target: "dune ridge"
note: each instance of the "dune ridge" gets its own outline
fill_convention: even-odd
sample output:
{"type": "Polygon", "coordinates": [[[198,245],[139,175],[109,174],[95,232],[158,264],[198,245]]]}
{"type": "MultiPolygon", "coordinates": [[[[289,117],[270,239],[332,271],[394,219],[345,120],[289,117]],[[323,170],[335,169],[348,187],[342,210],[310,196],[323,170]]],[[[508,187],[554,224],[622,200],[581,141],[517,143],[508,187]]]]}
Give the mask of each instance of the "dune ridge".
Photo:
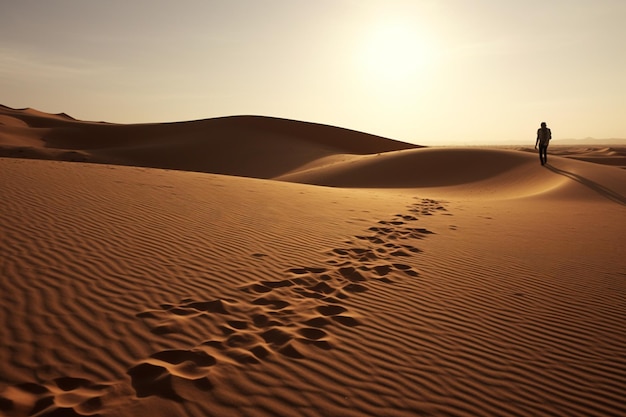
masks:
{"type": "Polygon", "coordinates": [[[327,127],[272,119],[234,118],[167,125],[101,128],[99,123],[74,121],[63,115],[49,117],[36,111],[1,108],[0,142],[4,153],[26,146],[38,159],[0,158],[0,328],[0,414],[11,416],[224,416],[330,416],[623,415],[626,368],[623,352],[626,341],[626,286],[623,257],[626,172],[619,167],[550,154],[548,167],[540,167],[537,155],[514,149],[420,148],[327,127]],[[70,148],[75,154],[104,158],[99,164],[56,160],[70,148]],[[188,156],[201,149],[202,169],[225,172],[195,172],[188,156]],[[222,155],[211,160],[204,152],[221,140],[222,155]],[[222,139],[204,140],[208,131],[224,133],[222,139]]]}
{"type": "Polygon", "coordinates": [[[25,110],[15,110],[4,107],[0,116],[11,130],[6,134],[0,133],[0,156],[40,158],[162,168],[264,178],[271,178],[319,158],[337,153],[372,153],[413,148],[417,146],[351,130],[306,122],[257,116],[233,116],[187,122],[123,125],[77,121],[63,116],[51,115],[29,109],[25,110]],[[272,157],[278,153],[288,153],[289,157],[279,159],[272,157]],[[231,161],[236,155],[238,164],[231,161]]]}

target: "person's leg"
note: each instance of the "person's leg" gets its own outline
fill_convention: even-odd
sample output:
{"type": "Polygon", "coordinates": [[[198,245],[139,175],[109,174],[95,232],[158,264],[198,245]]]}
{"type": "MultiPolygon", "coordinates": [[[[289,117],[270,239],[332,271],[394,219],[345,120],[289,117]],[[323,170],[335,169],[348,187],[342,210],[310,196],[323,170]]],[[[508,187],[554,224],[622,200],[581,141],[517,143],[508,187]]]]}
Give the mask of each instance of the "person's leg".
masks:
{"type": "Polygon", "coordinates": [[[544,152],[544,164],[547,164],[547,152],[548,146],[546,145],[543,150],[544,152]]]}
{"type": "Polygon", "coordinates": [[[546,162],[548,162],[546,152],[546,148],[548,148],[544,145],[539,145],[539,153],[541,157],[541,165],[545,165],[546,162]]]}

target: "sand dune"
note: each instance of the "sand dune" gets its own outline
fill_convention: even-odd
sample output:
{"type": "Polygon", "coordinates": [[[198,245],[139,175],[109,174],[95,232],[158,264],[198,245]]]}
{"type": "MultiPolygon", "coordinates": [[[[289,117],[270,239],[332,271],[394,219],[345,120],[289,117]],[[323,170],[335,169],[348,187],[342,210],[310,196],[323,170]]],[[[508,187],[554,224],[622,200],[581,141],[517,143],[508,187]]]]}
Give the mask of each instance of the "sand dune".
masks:
{"type": "Polygon", "coordinates": [[[420,148],[361,133],[307,123],[261,118],[232,118],[175,124],[122,126],[75,121],[68,116],[0,108],[0,144],[3,154],[30,158],[0,158],[0,328],[0,414],[10,416],[417,416],[624,415],[626,323],[624,259],[626,172],[619,167],[551,154],[548,167],[540,167],[537,156],[520,149],[420,148]],[[40,159],[65,159],[70,151],[98,164],[40,159]]]}
{"type": "MultiPolygon", "coordinates": [[[[551,154],[584,161],[626,168],[626,147],[617,145],[609,146],[595,146],[583,145],[577,146],[555,145],[551,145],[550,150],[551,154]]],[[[524,147],[519,149],[529,152],[534,153],[534,149],[530,147],[524,147]]]]}
{"type": "Polygon", "coordinates": [[[562,155],[567,157],[584,161],[622,167],[622,168],[626,168],[626,148],[616,146],[608,147],[585,147],[585,146],[572,149],[572,147],[558,147],[554,146],[551,152],[556,155],[562,155]]]}
{"type": "Polygon", "coordinates": [[[5,125],[0,136],[0,156],[54,159],[173,169],[263,178],[270,178],[287,172],[322,157],[339,153],[365,154],[412,148],[417,146],[363,133],[329,126],[289,120],[252,116],[227,117],[189,122],[160,124],[118,125],[75,121],[68,116],[50,115],[29,109],[17,111],[3,106],[0,110],[0,122],[5,125]]]}
{"type": "MultiPolygon", "coordinates": [[[[491,149],[445,148],[424,148],[414,150],[391,152],[380,154],[356,156],[346,161],[319,166],[313,169],[303,170],[276,177],[283,180],[320,185],[341,187],[404,188],[463,186],[487,181],[510,174],[520,178],[516,185],[516,192],[538,185],[543,188],[551,185],[551,181],[541,182],[542,171],[536,169],[536,158],[519,152],[491,149]]],[[[503,190],[512,184],[503,184],[503,190]]]]}

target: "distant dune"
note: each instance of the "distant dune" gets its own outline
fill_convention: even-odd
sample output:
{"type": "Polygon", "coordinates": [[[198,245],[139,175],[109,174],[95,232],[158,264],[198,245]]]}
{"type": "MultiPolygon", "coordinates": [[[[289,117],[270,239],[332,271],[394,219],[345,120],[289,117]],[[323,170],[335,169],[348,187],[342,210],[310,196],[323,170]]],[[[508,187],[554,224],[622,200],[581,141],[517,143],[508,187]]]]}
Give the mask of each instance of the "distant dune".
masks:
{"type": "Polygon", "coordinates": [[[600,139],[587,137],[589,138],[577,139],[555,139],[553,142],[554,145],[562,145],[579,146],[583,145],[592,146],[611,145],[626,146],[626,138],[608,138],[600,139]]]}
{"type": "Polygon", "coordinates": [[[0,152],[2,156],[80,161],[163,168],[264,178],[274,177],[322,157],[339,153],[363,154],[414,148],[418,146],[346,129],[311,123],[257,116],[237,116],[178,123],[119,125],[76,121],[65,115],[50,115],[30,109],[18,110],[2,107],[0,111],[0,152]],[[274,157],[282,153],[285,157],[274,157]]]}
{"type": "Polygon", "coordinates": [[[421,147],[351,130],[298,121],[252,116],[239,116],[178,123],[129,125],[77,121],[69,116],[0,107],[0,416],[238,416],[243,417],[292,416],[624,416],[626,384],[626,284],[624,253],[626,230],[626,154],[620,146],[551,146],[545,167],[532,147],[421,147]]]}

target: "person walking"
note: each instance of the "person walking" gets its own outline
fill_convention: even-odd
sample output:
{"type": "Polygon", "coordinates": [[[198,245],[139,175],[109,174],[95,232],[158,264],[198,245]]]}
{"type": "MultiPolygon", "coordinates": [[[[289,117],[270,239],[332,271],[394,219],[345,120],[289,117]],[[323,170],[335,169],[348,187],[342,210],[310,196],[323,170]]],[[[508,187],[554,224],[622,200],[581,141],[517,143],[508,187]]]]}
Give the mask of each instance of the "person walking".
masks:
{"type": "Polygon", "coordinates": [[[547,162],[547,150],[549,143],[551,139],[551,130],[547,126],[545,122],[542,122],[540,127],[537,132],[537,138],[535,146],[535,150],[539,145],[539,154],[541,165],[545,165],[547,162]]]}

